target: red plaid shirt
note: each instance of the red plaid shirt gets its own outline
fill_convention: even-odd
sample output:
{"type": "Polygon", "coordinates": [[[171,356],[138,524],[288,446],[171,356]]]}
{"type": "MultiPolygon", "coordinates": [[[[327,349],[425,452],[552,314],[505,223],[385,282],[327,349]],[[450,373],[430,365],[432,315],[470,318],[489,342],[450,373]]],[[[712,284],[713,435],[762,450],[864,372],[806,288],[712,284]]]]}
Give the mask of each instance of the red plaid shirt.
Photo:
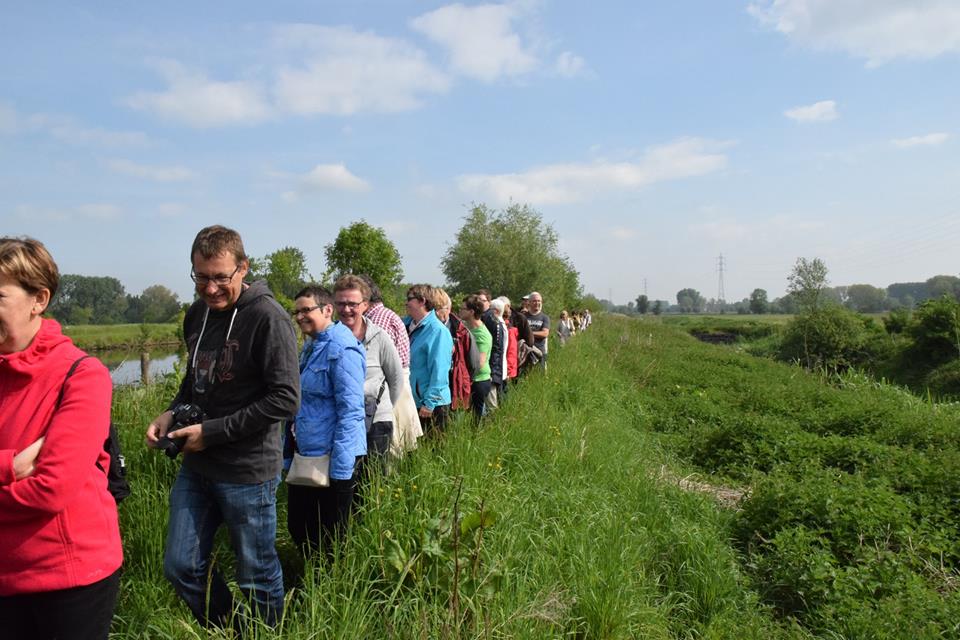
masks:
{"type": "Polygon", "coordinates": [[[403,368],[409,368],[410,354],[409,338],[402,320],[395,312],[379,303],[372,303],[364,315],[384,330],[392,339],[400,356],[403,368]]]}

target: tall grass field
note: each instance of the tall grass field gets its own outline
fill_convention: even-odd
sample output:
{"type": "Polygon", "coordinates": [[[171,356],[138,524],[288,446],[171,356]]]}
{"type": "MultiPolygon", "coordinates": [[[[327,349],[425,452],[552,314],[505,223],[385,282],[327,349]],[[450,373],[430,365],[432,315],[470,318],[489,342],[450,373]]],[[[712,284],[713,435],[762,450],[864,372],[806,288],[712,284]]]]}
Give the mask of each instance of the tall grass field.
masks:
{"type": "MultiPolygon", "coordinates": [[[[285,494],[281,488],[279,547],[289,595],[285,615],[278,631],[251,624],[247,637],[312,639],[331,638],[931,638],[959,637],[960,481],[960,408],[927,403],[899,390],[856,377],[824,379],[795,368],[696,341],[681,330],[655,322],[607,316],[561,349],[552,344],[548,374],[533,373],[512,389],[501,410],[477,429],[466,416],[455,419],[442,437],[428,440],[365,490],[363,505],[333,563],[302,558],[285,531],[285,494]],[[718,502],[710,488],[723,485],[745,496],[733,509],[718,502]]],[[[209,633],[199,628],[161,574],[168,494],[179,464],[143,447],[143,432],[174,394],[175,380],[164,384],[116,389],[113,409],[126,454],[133,493],[120,507],[126,564],[113,634],[116,638],[206,638],[209,633]]],[[[216,561],[229,577],[233,562],[225,536],[218,546],[216,561]]]]}

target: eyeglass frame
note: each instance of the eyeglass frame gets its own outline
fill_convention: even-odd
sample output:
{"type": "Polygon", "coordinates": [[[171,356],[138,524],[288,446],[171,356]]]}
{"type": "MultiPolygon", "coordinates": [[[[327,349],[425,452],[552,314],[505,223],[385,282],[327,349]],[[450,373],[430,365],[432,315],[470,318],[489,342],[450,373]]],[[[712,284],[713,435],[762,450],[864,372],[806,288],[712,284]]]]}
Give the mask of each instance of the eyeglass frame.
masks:
{"type": "Polygon", "coordinates": [[[360,305],[367,303],[367,301],[363,300],[359,302],[353,301],[347,301],[334,301],[334,306],[340,308],[348,308],[352,310],[356,310],[360,305]]]}
{"type": "Polygon", "coordinates": [[[291,311],[291,316],[295,318],[300,316],[304,316],[318,309],[320,309],[328,305],[313,305],[315,306],[298,309],[291,311]]]}
{"type": "Polygon", "coordinates": [[[222,287],[230,284],[243,265],[241,262],[229,276],[220,276],[220,275],[212,277],[204,275],[198,275],[193,268],[191,268],[190,277],[195,284],[202,287],[207,287],[211,281],[218,286],[222,287]]]}

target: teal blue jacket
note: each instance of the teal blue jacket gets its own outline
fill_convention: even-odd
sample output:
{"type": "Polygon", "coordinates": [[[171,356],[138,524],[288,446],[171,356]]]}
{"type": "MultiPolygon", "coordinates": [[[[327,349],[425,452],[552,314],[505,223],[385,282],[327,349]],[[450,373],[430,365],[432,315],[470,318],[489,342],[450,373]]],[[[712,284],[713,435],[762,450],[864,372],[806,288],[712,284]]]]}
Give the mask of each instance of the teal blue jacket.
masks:
{"type": "MultiPolygon", "coordinates": [[[[410,383],[416,407],[426,407],[431,410],[438,406],[448,405],[452,402],[449,384],[449,373],[452,361],[453,341],[450,332],[437,318],[432,309],[410,334],[410,383]]],[[[404,318],[404,324],[409,328],[412,320],[409,316],[404,318]]]]}

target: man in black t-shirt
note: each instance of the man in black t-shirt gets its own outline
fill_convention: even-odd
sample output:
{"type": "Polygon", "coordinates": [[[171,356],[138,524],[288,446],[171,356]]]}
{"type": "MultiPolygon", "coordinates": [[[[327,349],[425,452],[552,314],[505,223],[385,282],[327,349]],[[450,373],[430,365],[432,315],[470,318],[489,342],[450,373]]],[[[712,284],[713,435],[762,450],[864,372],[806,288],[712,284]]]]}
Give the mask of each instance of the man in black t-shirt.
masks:
{"type": "Polygon", "coordinates": [[[534,346],[541,351],[542,357],[539,364],[545,371],[548,349],[548,341],[550,330],[550,318],[542,312],[543,302],[540,292],[533,292],[529,295],[527,303],[528,307],[527,319],[534,338],[534,346]]]}

